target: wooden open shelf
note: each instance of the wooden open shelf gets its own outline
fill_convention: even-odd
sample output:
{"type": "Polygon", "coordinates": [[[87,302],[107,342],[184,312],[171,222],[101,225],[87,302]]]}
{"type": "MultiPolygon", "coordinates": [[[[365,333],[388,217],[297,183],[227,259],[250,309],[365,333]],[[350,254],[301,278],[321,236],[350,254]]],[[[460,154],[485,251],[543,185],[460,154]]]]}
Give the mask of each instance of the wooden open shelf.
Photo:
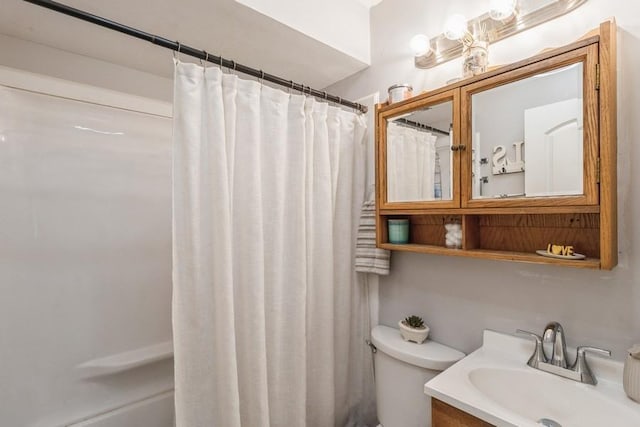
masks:
{"type": "Polygon", "coordinates": [[[596,269],[600,269],[600,260],[597,258],[587,258],[583,260],[566,260],[543,257],[535,253],[530,253],[506,251],[498,251],[478,249],[473,250],[451,249],[445,247],[415,244],[394,244],[386,243],[380,245],[381,248],[390,250],[414,252],[429,254],[443,255],[463,257],[513,261],[530,263],[559,265],[579,268],[596,269]]]}
{"type": "MultiPolygon", "coordinates": [[[[601,267],[600,256],[600,236],[599,215],[595,213],[573,213],[560,214],[525,214],[521,215],[505,214],[460,215],[427,214],[381,217],[385,219],[402,217],[410,220],[410,244],[392,244],[384,240],[379,246],[383,249],[465,257],[548,264],[597,269],[601,267]],[[537,254],[536,250],[545,249],[550,242],[563,245],[573,245],[576,252],[588,256],[583,260],[570,260],[545,257],[537,254]],[[462,249],[452,249],[445,247],[445,224],[453,221],[462,223],[462,249]]],[[[381,221],[382,228],[386,229],[385,221],[381,221]]]]}

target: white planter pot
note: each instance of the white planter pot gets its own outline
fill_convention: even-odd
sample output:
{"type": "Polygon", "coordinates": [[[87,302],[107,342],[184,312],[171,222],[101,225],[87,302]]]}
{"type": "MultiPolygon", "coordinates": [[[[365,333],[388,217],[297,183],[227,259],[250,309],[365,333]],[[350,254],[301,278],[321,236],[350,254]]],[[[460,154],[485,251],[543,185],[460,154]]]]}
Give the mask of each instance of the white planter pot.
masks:
{"type": "Polygon", "coordinates": [[[640,360],[630,355],[628,355],[624,365],[623,378],[623,386],[626,393],[630,398],[637,402],[640,402],[640,360]]]}
{"type": "Polygon", "coordinates": [[[425,325],[424,329],[418,329],[412,328],[404,324],[403,321],[399,321],[399,326],[401,334],[404,340],[420,344],[426,340],[428,336],[430,331],[429,327],[425,325]]]}

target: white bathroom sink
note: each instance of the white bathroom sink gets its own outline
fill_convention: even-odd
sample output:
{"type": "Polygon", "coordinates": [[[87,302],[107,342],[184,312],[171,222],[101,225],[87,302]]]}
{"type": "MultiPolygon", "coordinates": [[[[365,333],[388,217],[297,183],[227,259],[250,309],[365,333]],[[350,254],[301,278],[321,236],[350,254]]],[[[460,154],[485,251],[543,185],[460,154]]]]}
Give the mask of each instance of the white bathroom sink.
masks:
{"type": "MultiPolygon", "coordinates": [[[[584,384],[531,368],[526,363],[532,352],[534,345],[532,341],[507,334],[486,330],[483,337],[483,346],[425,384],[425,393],[499,427],[551,426],[572,427],[640,427],[640,406],[625,395],[622,385],[623,363],[590,356],[589,363],[598,382],[596,386],[584,384]]],[[[570,354],[576,354],[570,348],[570,354]]]]}
{"type": "Polygon", "coordinates": [[[536,423],[542,419],[552,420],[562,426],[638,426],[640,406],[634,411],[596,391],[595,387],[530,369],[477,368],[469,372],[469,380],[481,393],[499,405],[536,423]]]}

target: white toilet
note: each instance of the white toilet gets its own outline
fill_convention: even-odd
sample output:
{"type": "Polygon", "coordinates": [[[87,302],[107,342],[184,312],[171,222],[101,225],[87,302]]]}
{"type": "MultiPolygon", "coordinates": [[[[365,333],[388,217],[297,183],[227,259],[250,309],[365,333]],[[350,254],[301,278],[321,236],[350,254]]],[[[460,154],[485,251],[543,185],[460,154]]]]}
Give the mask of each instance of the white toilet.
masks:
{"type": "Polygon", "coordinates": [[[403,340],[398,329],[380,325],[372,329],[372,342],[377,349],[374,358],[377,407],[378,419],[380,423],[379,427],[431,427],[431,404],[430,397],[424,394],[424,384],[439,373],[464,357],[464,353],[436,342],[428,340],[421,344],[412,343],[403,340]]]}

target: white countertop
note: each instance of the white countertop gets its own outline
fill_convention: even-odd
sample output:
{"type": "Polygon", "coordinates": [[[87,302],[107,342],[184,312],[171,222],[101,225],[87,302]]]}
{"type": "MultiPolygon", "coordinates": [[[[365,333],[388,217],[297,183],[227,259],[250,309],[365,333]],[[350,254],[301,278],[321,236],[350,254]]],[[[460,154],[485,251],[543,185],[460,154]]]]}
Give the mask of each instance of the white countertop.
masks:
{"type": "MultiPolygon", "coordinates": [[[[564,402],[565,406],[570,402],[572,412],[579,415],[597,411],[599,420],[592,426],[623,427],[640,427],[640,405],[627,397],[622,386],[623,363],[589,355],[588,360],[591,369],[598,381],[597,387],[584,384],[531,368],[525,364],[533,352],[534,344],[533,340],[493,331],[485,330],[483,337],[483,346],[425,384],[424,392],[431,396],[499,427],[506,426],[524,427],[529,426],[540,426],[534,418],[536,409],[540,409],[544,414],[544,409],[523,407],[521,411],[510,410],[499,404],[476,386],[471,379],[472,372],[507,372],[525,378],[533,378],[544,382],[545,386],[542,390],[533,390],[529,384],[516,384],[513,388],[513,394],[518,393],[522,396],[529,395],[533,398],[553,395],[555,385],[562,391],[557,400],[564,402]],[[611,422],[607,421],[602,425],[602,415],[611,413],[611,422]],[[568,396],[574,391],[578,397],[568,396]],[[583,403],[579,398],[588,397],[583,403]],[[537,377],[543,375],[549,377],[537,377]]],[[[579,416],[571,416],[561,426],[587,427],[593,417],[586,416],[577,421],[579,416]]],[[[575,355],[575,349],[568,349],[568,354],[575,355]]]]}

